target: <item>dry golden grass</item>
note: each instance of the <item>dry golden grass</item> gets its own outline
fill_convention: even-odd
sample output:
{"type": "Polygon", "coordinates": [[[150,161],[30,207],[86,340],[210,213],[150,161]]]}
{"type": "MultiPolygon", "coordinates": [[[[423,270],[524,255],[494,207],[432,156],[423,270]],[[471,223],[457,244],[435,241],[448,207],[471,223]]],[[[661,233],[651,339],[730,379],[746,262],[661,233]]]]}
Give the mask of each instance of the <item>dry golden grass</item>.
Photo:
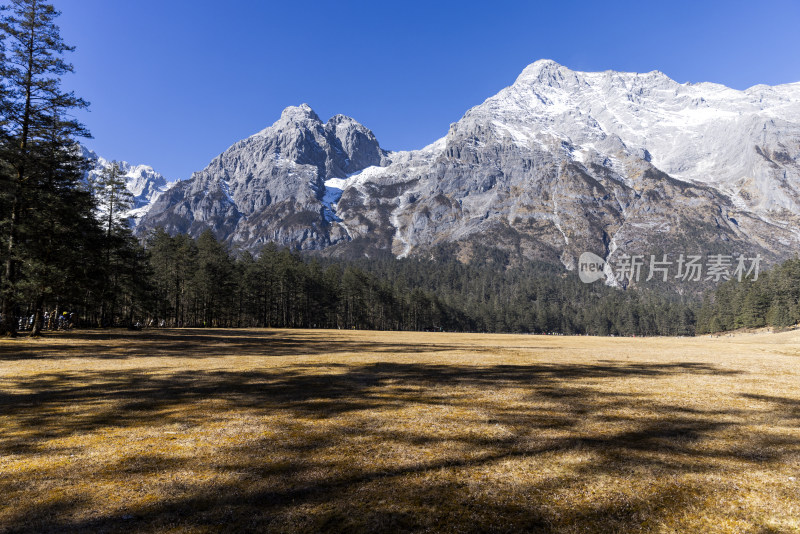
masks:
{"type": "Polygon", "coordinates": [[[280,330],[167,330],[156,332],[79,332],[28,340],[0,340],[0,531],[173,532],[261,531],[634,532],[800,532],[800,331],[708,339],[641,339],[280,330]]]}

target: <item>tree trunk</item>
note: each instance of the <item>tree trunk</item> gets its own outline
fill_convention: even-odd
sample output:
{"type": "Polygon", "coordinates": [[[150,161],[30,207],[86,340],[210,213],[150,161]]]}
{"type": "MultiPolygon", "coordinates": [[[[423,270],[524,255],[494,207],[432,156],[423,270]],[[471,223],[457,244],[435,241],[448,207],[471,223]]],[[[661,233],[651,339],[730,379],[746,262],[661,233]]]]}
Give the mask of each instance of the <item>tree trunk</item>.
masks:
{"type": "Polygon", "coordinates": [[[12,211],[9,228],[9,241],[7,249],[8,256],[5,265],[5,271],[4,282],[7,286],[2,297],[2,321],[0,321],[0,335],[14,337],[16,336],[17,328],[17,320],[13,292],[16,279],[16,262],[13,257],[15,251],[16,239],[16,230],[18,222],[19,212],[19,204],[16,194],[12,204],[12,211]]]}
{"type": "Polygon", "coordinates": [[[35,312],[34,321],[31,332],[30,337],[37,337],[41,335],[41,331],[43,326],[43,305],[44,301],[43,296],[40,295],[36,300],[35,307],[35,312]]]}

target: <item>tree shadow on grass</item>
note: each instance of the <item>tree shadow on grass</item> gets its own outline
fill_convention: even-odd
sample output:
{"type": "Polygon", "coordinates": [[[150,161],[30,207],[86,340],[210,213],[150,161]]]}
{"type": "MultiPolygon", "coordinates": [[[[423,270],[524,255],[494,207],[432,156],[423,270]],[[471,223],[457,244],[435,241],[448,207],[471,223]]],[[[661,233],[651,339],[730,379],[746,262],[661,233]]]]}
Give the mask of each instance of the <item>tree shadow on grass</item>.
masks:
{"type": "MultiPolygon", "coordinates": [[[[337,330],[322,330],[188,329],[165,329],[134,332],[118,330],[111,333],[102,331],[78,331],[63,333],[49,333],[36,340],[21,339],[0,344],[0,361],[53,360],[81,357],[105,359],[125,359],[147,357],[173,357],[203,359],[234,355],[267,357],[304,356],[320,354],[363,353],[433,353],[468,349],[472,352],[491,352],[492,348],[442,343],[391,343],[337,338],[337,330]]],[[[528,346],[527,350],[550,350],[554,347],[528,346]]]]}
{"type": "Polygon", "coordinates": [[[800,400],[785,397],[770,395],[743,394],[742,397],[753,400],[762,402],[771,409],[775,409],[785,418],[792,419],[800,421],[800,400]]]}
{"type": "MultiPolygon", "coordinates": [[[[137,372],[117,370],[43,373],[19,383],[6,379],[11,388],[0,393],[0,422],[13,432],[0,434],[0,454],[22,456],[44,454],[52,438],[79,437],[107,430],[172,429],[184,439],[200,439],[191,432],[213,420],[234,424],[237,414],[278,418],[245,441],[231,444],[205,437],[218,451],[200,465],[190,458],[150,450],[108,459],[102,472],[91,475],[102,483],[131,477],[160,477],[167,496],[149,503],[133,502],[121,512],[92,513],[89,501],[79,496],[57,499],[47,506],[21,504],[3,527],[10,532],[117,532],[166,530],[351,532],[358,531],[459,531],[472,532],[649,531],[705,504],[715,488],[676,480],[684,474],[718,473],[720,462],[765,466],[797,454],[800,442],[787,436],[755,435],[723,447],[710,445],[720,434],[741,429],[756,412],[715,407],[690,409],[645,393],[599,390],[597,380],[651,379],[655,382],[677,376],[731,377],[737,372],[693,362],[500,365],[475,366],[382,362],[367,364],[308,364],[243,372],[222,370],[137,372]],[[181,471],[193,468],[215,474],[208,483],[171,482],[181,471]],[[608,480],[627,482],[629,487],[607,487],[608,480]],[[598,497],[583,497],[597,482],[598,497]],[[547,466],[551,474],[537,473],[538,466],[547,466]],[[514,394],[510,400],[493,392],[514,394]]],[[[758,397],[793,415],[798,400],[758,397]]],[[[0,477],[0,491],[12,489],[9,477],[0,477]]]]}

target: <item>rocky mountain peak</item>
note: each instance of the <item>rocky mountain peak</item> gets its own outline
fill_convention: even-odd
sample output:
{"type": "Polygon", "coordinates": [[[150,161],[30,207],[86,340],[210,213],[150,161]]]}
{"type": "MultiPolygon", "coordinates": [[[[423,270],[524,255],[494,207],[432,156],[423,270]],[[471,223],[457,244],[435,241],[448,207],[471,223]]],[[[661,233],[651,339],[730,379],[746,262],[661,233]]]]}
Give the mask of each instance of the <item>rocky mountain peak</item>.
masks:
{"type": "Polygon", "coordinates": [[[344,115],[335,115],[325,124],[325,130],[329,135],[334,151],[333,158],[345,174],[351,174],[370,166],[382,164],[386,156],[372,131],[353,119],[344,115]]]}
{"type": "Polygon", "coordinates": [[[514,86],[526,86],[537,85],[560,86],[566,77],[570,76],[574,78],[574,72],[567,68],[552,60],[546,59],[542,59],[528,65],[516,79],[514,86]]]}
{"type": "Polygon", "coordinates": [[[347,238],[347,232],[337,221],[333,206],[338,197],[327,185],[328,180],[341,180],[368,167],[387,163],[387,156],[370,130],[352,118],[338,114],[324,123],[308,104],[287,107],[275,123],[254,135],[235,144],[217,157],[210,164],[157,203],[145,222],[145,227],[164,226],[168,231],[198,234],[205,228],[212,227],[219,236],[246,247],[256,247],[268,241],[304,248],[322,248],[347,238]]]}
{"type": "Polygon", "coordinates": [[[280,122],[304,122],[306,121],[321,122],[319,117],[308,104],[304,103],[298,106],[289,106],[285,108],[281,114],[280,122]]]}

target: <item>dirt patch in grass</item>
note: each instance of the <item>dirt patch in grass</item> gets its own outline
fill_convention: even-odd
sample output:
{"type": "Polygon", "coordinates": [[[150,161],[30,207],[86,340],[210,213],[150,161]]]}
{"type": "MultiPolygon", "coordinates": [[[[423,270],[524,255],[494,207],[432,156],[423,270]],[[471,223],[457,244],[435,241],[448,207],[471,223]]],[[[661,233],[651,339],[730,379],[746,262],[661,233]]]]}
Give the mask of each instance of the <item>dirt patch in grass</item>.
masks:
{"type": "Polygon", "coordinates": [[[138,332],[75,332],[29,340],[0,340],[0,532],[261,531],[296,532],[419,531],[476,532],[796,532],[800,524],[800,331],[697,339],[648,339],[282,330],[165,330],[138,332]]]}

